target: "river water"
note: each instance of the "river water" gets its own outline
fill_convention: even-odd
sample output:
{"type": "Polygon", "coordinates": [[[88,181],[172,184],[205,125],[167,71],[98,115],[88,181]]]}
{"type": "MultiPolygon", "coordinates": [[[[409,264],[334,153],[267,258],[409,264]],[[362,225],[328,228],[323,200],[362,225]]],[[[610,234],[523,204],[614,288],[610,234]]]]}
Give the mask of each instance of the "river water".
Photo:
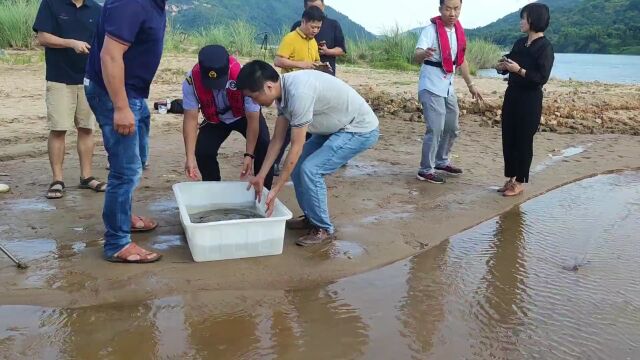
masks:
{"type": "MultiPolygon", "coordinates": [[[[624,55],[586,54],[569,54],[559,53],[555,55],[555,61],[551,76],[553,78],[564,80],[591,81],[597,81],[605,83],[632,84],[640,84],[640,65],[640,56],[624,55]]],[[[494,69],[481,70],[477,73],[482,76],[495,77],[501,77],[494,69]]]]}

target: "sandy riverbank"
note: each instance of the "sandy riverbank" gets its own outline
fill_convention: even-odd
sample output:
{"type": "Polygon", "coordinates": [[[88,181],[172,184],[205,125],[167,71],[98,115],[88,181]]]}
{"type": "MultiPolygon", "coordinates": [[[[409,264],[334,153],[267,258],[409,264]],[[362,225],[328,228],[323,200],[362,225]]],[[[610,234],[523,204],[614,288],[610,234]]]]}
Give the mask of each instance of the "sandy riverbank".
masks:
{"type": "MultiPolygon", "coordinates": [[[[152,115],[151,168],[145,172],[135,205],[136,211],[156,217],[162,225],[155,233],[134,236],[136,240],[165,254],[163,262],[147,266],[121,266],[100,261],[102,229],[101,215],[102,195],[74,188],[79,176],[73,136],[69,136],[65,178],[69,187],[65,198],[55,202],[43,198],[50,175],[46,151],[46,125],[43,64],[19,66],[0,65],[0,95],[4,99],[0,112],[0,174],[0,182],[11,184],[13,192],[0,195],[0,241],[32,265],[26,272],[14,269],[8,259],[0,256],[0,286],[3,294],[0,304],[35,304],[53,306],[80,306],[110,302],[124,302],[207,290],[264,289],[303,287],[367,271],[431,248],[451,236],[532,197],[579,178],[611,170],[640,168],[640,128],[640,86],[629,86],[553,81],[547,87],[544,131],[536,136],[533,181],[525,196],[515,199],[502,199],[490,187],[502,183],[502,159],[499,128],[495,121],[506,83],[498,79],[476,79],[490,105],[481,109],[472,103],[462,84],[457,84],[461,99],[463,132],[454,149],[456,163],[466,169],[466,174],[441,186],[419,183],[415,178],[424,126],[414,103],[416,74],[341,67],[339,75],[362,91],[380,114],[382,136],[378,145],[329,178],[331,212],[340,233],[337,244],[302,250],[292,243],[298,233],[288,232],[282,256],[210,263],[193,263],[183,236],[170,186],[183,180],[183,151],[180,116],[152,115]],[[569,157],[550,157],[571,146],[583,151],[569,157]]],[[[164,60],[150,100],[180,97],[180,82],[193,59],[168,56],[164,60]]],[[[234,133],[220,152],[224,179],[236,180],[245,141],[234,133]]],[[[94,163],[96,175],[103,179],[107,177],[105,149],[98,146],[94,163]]],[[[291,187],[280,197],[294,213],[299,213],[291,187]]],[[[273,124],[273,110],[267,110],[268,121],[273,124]]]]}

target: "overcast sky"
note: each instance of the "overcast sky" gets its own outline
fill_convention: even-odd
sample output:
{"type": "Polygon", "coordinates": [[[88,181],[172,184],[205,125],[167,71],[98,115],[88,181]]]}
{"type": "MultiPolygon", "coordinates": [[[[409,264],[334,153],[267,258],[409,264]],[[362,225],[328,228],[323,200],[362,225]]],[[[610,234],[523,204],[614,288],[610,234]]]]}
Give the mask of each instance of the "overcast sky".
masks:
{"type": "MultiPolygon", "coordinates": [[[[371,32],[379,34],[397,23],[405,30],[425,25],[429,18],[438,14],[439,0],[325,0],[326,4],[345,14],[371,32]]],[[[473,28],[485,25],[521,8],[532,0],[464,0],[461,15],[461,22],[465,28],[473,28]]]]}

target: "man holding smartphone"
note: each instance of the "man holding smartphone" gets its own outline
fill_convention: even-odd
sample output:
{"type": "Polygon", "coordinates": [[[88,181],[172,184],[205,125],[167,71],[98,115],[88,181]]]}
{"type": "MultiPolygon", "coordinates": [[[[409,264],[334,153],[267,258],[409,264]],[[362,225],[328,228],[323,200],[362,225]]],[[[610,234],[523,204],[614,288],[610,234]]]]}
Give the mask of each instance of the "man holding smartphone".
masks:
{"type": "Polygon", "coordinates": [[[458,20],[461,10],[462,0],[440,0],[440,16],[432,18],[430,24],[423,29],[417,44],[415,54],[415,60],[422,65],[419,80],[419,99],[422,104],[427,127],[423,142],[421,163],[417,178],[421,181],[439,184],[445,183],[445,179],[438,172],[448,175],[457,176],[463,173],[462,169],[456,167],[450,162],[449,157],[453,144],[459,133],[459,111],[456,93],[454,87],[454,74],[458,66],[473,98],[482,101],[482,96],[471,80],[468,64],[465,60],[466,41],[463,28],[458,20]]]}
{"type": "MultiPolygon", "coordinates": [[[[318,44],[321,63],[328,63],[331,68],[331,74],[335,76],[336,74],[336,63],[337,57],[344,56],[347,50],[345,38],[340,23],[336,20],[325,16],[324,20],[320,29],[315,38],[318,44]]],[[[305,9],[314,6],[319,7],[324,13],[325,9],[324,0],[305,0],[305,9]]],[[[301,24],[301,21],[298,21],[292,26],[291,31],[295,31],[301,24]]]]}
{"type": "Polygon", "coordinates": [[[305,69],[315,69],[320,70],[320,55],[318,45],[314,37],[318,34],[325,16],[321,9],[317,7],[311,7],[304,10],[302,17],[301,25],[284,37],[281,42],[274,61],[274,65],[281,68],[284,73],[305,69]]]}
{"type": "MultiPolygon", "coordinates": [[[[281,68],[283,73],[286,73],[298,70],[312,69],[321,71],[334,75],[333,69],[329,63],[322,63],[320,55],[321,50],[315,38],[320,31],[326,17],[323,11],[317,6],[307,6],[302,15],[302,19],[292,31],[284,37],[277,52],[274,65],[281,68]]],[[[286,148],[290,142],[291,132],[288,130],[281,150],[274,164],[273,172],[274,176],[279,176],[280,172],[280,163],[286,148]]]]}

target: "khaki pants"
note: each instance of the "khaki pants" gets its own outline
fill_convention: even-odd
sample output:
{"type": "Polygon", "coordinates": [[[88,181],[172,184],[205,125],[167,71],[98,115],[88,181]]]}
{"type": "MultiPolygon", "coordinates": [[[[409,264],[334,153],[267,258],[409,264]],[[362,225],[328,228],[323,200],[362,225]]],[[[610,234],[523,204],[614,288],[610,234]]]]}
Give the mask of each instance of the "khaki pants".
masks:
{"type": "Polygon", "coordinates": [[[54,131],[67,131],[76,128],[94,129],[96,123],[95,118],[89,106],[85,96],[83,85],[67,85],[62,83],[52,82],[47,82],[46,87],[46,101],[49,130],[54,131]]]}

